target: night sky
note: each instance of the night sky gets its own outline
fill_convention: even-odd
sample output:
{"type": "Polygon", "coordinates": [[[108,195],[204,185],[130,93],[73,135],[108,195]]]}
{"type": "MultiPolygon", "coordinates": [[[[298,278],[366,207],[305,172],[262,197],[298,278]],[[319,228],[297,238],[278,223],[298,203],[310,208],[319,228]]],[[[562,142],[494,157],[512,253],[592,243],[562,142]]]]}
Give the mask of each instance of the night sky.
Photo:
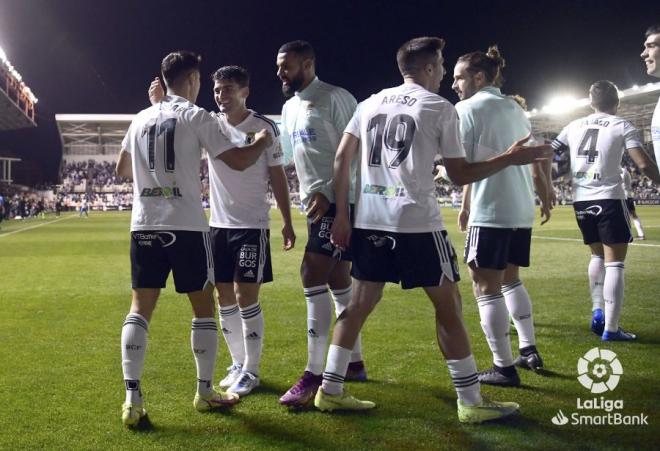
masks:
{"type": "Polygon", "coordinates": [[[0,45],[37,97],[37,129],[14,132],[0,132],[0,156],[15,155],[24,159],[23,170],[17,171],[16,183],[55,182],[62,152],[53,115],[60,113],[134,113],[147,106],[146,90],[151,79],[158,74],[161,58],[173,49],[189,49],[203,54],[203,81],[198,103],[209,110],[215,108],[211,94],[210,72],[223,65],[236,64],[246,67],[253,74],[248,106],[264,114],[279,114],[283,100],[275,68],[275,55],[282,42],[305,38],[316,48],[318,78],[346,88],[360,101],[376,91],[401,83],[395,60],[396,49],[408,38],[425,35],[442,36],[447,42],[444,54],[448,73],[439,94],[456,103],[458,97],[450,90],[452,68],[458,56],[497,43],[506,61],[504,92],[524,95],[531,107],[541,107],[553,94],[570,94],[582,98],[592,81],[608,78],[622,89],[654,80],[646,75],[640,56],[645,28],[660,20],[660,2],[656,1],[415,1],[311,1],[263,2],[248,0],[235,1],[69,0],[0,0],[0,45]]]}

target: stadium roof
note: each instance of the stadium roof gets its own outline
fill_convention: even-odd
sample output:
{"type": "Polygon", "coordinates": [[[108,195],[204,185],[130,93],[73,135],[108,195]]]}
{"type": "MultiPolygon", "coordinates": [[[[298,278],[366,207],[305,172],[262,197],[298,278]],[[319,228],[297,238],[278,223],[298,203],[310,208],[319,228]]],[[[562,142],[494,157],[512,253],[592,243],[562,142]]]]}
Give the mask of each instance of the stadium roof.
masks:
{"type": "MultiPolygon", "coordinates": [[[[592,113],[589,98],[576,99],[565,97],[560,97],[555,99],[541,109],[534,109],[527,114],[532,124],[533,132],[538,133],[558,133],[562,128],[573,120],[592,113]]],[[[623,91],[619,91],[620,103],[617,114],[633,123],[636,127],[644,132],[645,140],[650,140],[650,122],[660,94],[660,82],[638,86],[634,86],[623,91]]]]}
{"type": "Polygon", "coordinates": [[[76,145],[97,145],[101,147],[107,145],[120,145],[130,123],[135,116],[131,114],[55,114],[56,121],[65,154],[68,147],[76,145]]]}
{"type": "Polygon", "coordinates": [[[11,130],[30,127],[36,127],[34,107],[38,100],[33,94],[29,87],[22,81],[22,77],[9,61],[3,49],[0,46],[0,130],[11,130]]]}

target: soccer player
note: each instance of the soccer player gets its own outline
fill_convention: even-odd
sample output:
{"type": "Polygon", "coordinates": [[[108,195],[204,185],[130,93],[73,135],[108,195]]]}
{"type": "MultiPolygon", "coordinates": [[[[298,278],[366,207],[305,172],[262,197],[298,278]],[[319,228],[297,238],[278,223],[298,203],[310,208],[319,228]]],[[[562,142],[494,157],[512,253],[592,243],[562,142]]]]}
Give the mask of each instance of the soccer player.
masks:
{"type": "Polygon", "coordinates": [[[191,343],[197,369],[197,391],[193,403],[198,412],[238,402],[238,395],[214,392],[212,383],[217,351],[217,330],[212,293],[214,281],[213,266],[207,222],[200,202],[201,188],[199,174],[202,145],[212,158],[218,158],[231,165],[248,165],[254,163],[271,143],[271,135],[265,129],[257,133],[253,144],[240,149],[236,148],[223,133],[216,118],[194,104],[199,91],[201,58],[192,52],[178,51],[169,54],[162,60],[161,69],[168,95],[159,103],[137,114],[124,139],[116,170],[119,176],[134,180],[134,198],[131,222],[131,249],[132,303],[121,332],[122,364],[126,388],[126,400],[122,409],[122,422],[132,428],[146,415],[140,385],[147,343],[147,331],[160,291],[165,285],[169,272],[173,272],[176,291],[187,294],[193,308],[191,343]]]}
{"type": "MultiPolygon", "coordinates": [[[[647,29],[645,34],[646,38],[644,45],[644,50],[640,56],[641,56],[645,63],[648,75],[658,78],[660,78],[660,25],[653,25],[647,29]]],[[[659,98],[652,118],[651,127],[651,132],[656,161],[656,165],[660,165],[660,98],[659,98]]]]}
{"type": "Polygon", "coordinates": [[[634,197],[634,193],[632,187],[632,181],[630,173],[625,167],[621,168],[624,193],[625,197],[626,207],[631,221],[635,227],[638,236],[637,237],[638,240],[644,240],[645,238],[644,232],[641,221],[636,212],[634,197]]]}
{"type": "Polygon", "coordinates": [[[569,150],[572,175],[573,205],[578,225],[582,233],[584,243],[590,247],[591,259],[588,268],[589,284],[593,303],[591,329],[605,341],[630,341],[636,339],[636,335],[624,331],[619,325],[624,297],[624,265],[628,244],[632,239],[625,202],[625,197],[621,175],[621,161],[625,150],[638,168],[655,183],[660,183],[658,168],[645,151],[639,133],[630,122],[616,115],[619,103],[617,86],[608,81],[597,81],[590,87],[589,94],[594,114],[575,120],[565,127],[553,142],[552,147],[558,151],[569,150]]]}
{"type": "Polygon", "coordinates": [[[540,156],[546,158],[551,152],[548,146],[528,148],[522,146],[524,139],[514,144],[508,152],[487,161],[468,163],[461,144],[456,111],[450,103],[436,94],[444,74],[442,51],[444,40],[433,37],[420,37],[404,43],[397,52],[397,62],[404,81],[402,85],[384,90],[361,103],[344,133],[335,162],[334,185],[337,214],[332,229],[332,240],[340,248],[352,247],[353,259],[354,295],[349,305],[337,319],[324,373],[322,386],[315,398],[315,406],[323,411],[371,409],[376,405],[372,402],[359,400],[344,391],[343,386],[351,350],[366,319],[381,298],[385,282],[401,283],[403,289],[422,287],[434,306],[438,341],[458,395],[458,417],[461,422],[478,423],[511,415],[519,409],[518,404],[510,402],[490,402],[481,397],[475,362],[462,318],[460,296],[457,285],[459,278],[455,252],[449,240],[435,196],[435,186],[431,169],[436,155],[441,154],[449,178],[459,186],[486,177],[512,164],[526,164],[540,156]],[[350,165],[358,154],[360,165],[359,197],[356,205],[355,228],[351,233],[349,206],[350,165]]]}
{"type": "MultiPolygon", "coordinates": [[[[270,204],[267,198],[269,180],[284,222],[282,233],[285,250],[293,249],[296,239],[291,220],[288,185],[283,166],[283,156],[278,139],[274,141],[254,165],[241,172],[231,168],[221,160],[209,158],[209,170],[211,206],[210,235],[215,267],[215,281],[219,296],[219,315],[222,331],[232,358],[232,363],[225,378],[220,381],[220,388],[244,397],[259,385],[259,364],[263,345],[264,321],[258,297],[261,284],[273,281],[270,251],[269,214],[270,204]]],[[[258,130],[268,126],[276,138],[280,131],[274,122],[246,107],[246,100],[249,94],[250,75],[246,69],[238,66],[225,66],[218,69],[213,75],[215,101],[221,113],[218,118],[245,133],[248,141],[252,140],[258,130]]],[[[151,103],[159,102],[163,94],[159,81],[155,79],[149,90],[151,103]]]]}
{"type": "MultiPolygon", "coordinates": [[[[519,266],[529,267],[530,259],[531,232],[535,214],[535,187],[539,194],[542,215],[546,221],[550,218],[549,185],[549,161],[528,166],[512,166],[464,188],[463,204],[459,219],[460,229],[465,230],[467,218],[468,233],[465,244],[464,261],[468,264],[483,329],[493,356],[493,367],[478,374],[481,383],[504,386],[520,386],[520,380],[514,364],[509,335],[509,314],[519,335],[520,356],[514,362],[527,369],[540,369],[543,364],[536,344],[530,297],[519,276],[519,266]]],[[[506,151],[510,145],[531,133],[531,125],[518,101],[501,93],[503,60],[496,46],[492,46],[487,52],[472,52],[460,57],[454,69],[454,82],[452,87],[461,100],[455,105],[459,116],[461,138],[468,162],[483,161],[506,151]]]]}
{"type": "MultiPolygon", "coordinates": [[[[346,90],[321,81],[317,77],[315,71],[315,54],[311,45],[304,41],[292,41],[281,46],[277,55],[277,75],[282,82],[282,91],[289,99],[283,106],[281,120],[282,129],[281,142],[286,154],[292,154],[300,184],[300,200],[307,208],[308,238],[301,267],[301,275],[307,309],[308,360],[303,376],[280,399],[281,404],[289,406],[302,406],[312,400],[322,380],[323,363],[326,355],[328,338],[332,319],[331,294],[334,299],[335,312],[338,317],[351,299],[350,252],[337,250],[330,241],[330,231],[336,211],[332,183],[334,158],[343,131],[354,111],[357,103],[354,97],[346,90]]],[[[366,371],[362,358],[359,337],[350,359],[349,380],[366,380],[366,371]]],[[[351,189],[350,203],[354,203],[354,194],[351,189]]]]}

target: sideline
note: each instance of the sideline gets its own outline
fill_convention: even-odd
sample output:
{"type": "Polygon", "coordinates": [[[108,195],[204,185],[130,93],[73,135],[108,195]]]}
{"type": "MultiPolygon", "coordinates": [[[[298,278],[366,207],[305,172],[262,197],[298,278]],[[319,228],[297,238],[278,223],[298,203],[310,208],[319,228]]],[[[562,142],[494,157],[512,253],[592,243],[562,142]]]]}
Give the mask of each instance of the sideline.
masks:
{"type": "Polygon", "coordinates": [[[71,214],[73,215],[66,216],[47,222],[36,224],[28,227],[20,228],[20,229],[5,233],[0,232],[0,238],[22,232],[34,229],[40,227],[56,223],[65,220],[73,218],[79,216],[75,214],[71,214]]]}
{"type": "MultiPolygon", "coordinates": [[[[583,239],[566,238],[558,237],[544,236],[532,235],[532,238],[537,239],[553,240],[564,241],[569,241],[583,243],[583,239]]],[[[660,244],[652,244],[644,243],[634,242],[629,244],[629,246],[650,247],[656,248],[660,247],[660,244]]]]}

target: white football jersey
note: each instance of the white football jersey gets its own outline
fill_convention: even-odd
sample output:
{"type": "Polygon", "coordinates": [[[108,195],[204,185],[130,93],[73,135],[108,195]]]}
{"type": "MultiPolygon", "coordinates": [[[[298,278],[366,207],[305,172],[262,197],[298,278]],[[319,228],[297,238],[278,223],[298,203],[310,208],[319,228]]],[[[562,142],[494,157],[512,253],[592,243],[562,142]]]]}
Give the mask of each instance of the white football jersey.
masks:
{"type": "Polygon", "coordinates": [[[438,154],[444,158],[465,158],[465,153],[461,144],[456,110],[447,100],[413,83],[405,83],[397,87],[386,89],[364,101],[360,104],[345,131],[360,139],[361,153],[359,180],[356,191],[357,196],[355,228],[408,233],[420,233],[445,229],[435,193],[435,184],[433,175],[434,161],[438,154]]]}
{"type": "Polygon", "coordinates": [[[654,151],[657,166],[660,166],[660,97],[655,109],[652,117],[651,128],[651,135],[654,151]]]}
{"type": "Polygon", "coordinates": [[[134,118],[122,143],[122,148],[131,154],[134,192],[131,225],[131,231],[144,230],[167,230],[208,231],[208,224],[201,203],[200,163],[203,146],[211,157],[215,157],[234,146],[224,133],[218,120],[201,108],[178,96],[166,96],[161,102],[142,111],[134,118]]]}
{"type": "Polygon", "coordinates": [[[606,199],[625,199],[622,183],[621,170],[621,161],[624,150],[636,147],[643,148],[639,132],[630,122],[620,117],[604,113],[595,113],[583,118],[575,120],[565,127],[553,142],[552,147],[558,151],[570,149],[570,153],[573,193],[573,201],[580,201],[606,199]]]}
{"type": "Polygon", "coordinates": [[[269,167],[282,165],[284,161],[279,138],[279,129],[273,121],[251,110],[249,116],[235,127],[246,134],[246,144],[250,144],[254,139],[255,133],[265,128],[273,134],[273,144],[263,152],[256,163],[243,171],[233,170],[222,161],[214,158],[209,158],[210,197],[211,201],[211,216],[210,225],[214,227],[229,228],[245,228],[264,229],[269,227],[269,220],[270,204],[266,198],[269,182],[269,167]]]}

